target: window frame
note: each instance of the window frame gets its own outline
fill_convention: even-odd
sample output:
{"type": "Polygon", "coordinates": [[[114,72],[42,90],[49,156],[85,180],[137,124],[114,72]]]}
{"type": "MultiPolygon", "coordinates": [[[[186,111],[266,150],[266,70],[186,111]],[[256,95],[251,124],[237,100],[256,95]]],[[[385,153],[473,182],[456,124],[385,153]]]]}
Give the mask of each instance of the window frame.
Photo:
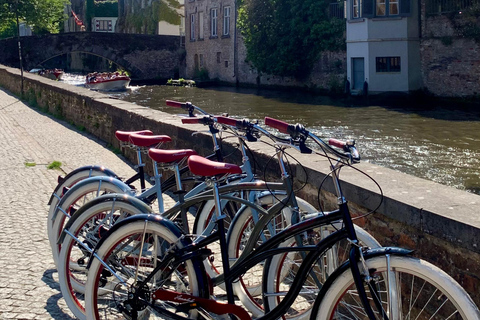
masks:
{"type": "Polygon", "coordinates": [[[354,19],[359,19],[363,17],[362,10],[363,5],[363,1],[361,0],[352,0],[352,11],[351,18],[354,19]],[[355,8],[359,9],[358,10],[357,12],[358,14],[359,15],[355,16],[355,8]]]}
{"type": "Polygon", "coordinates": [[[199,31],[198,38],[199,40],[203,40],[204,38],[204,12],[199,12],[199,31]]]}
{"type": "Polygon", "coordinates": [[[230,35],[230,21],[231,7],[229,6],[225,6],[223,12],[224,10],[223,25],[223,36],[227,36],[230,35]]]}
{"type": "Polygon", "coordinates": [[[384,57],[376,57],[375,60],[376,73],[401,73],[401,57],[399,56],[386,56],[384,57]],[[383,67],[379,65],[381,63],[385,65],[384,67],[383,67]],[[380,60],[385,59],[384,63],[380,60]]]}
{"type": "Polygon", "coordinates": [[[190,41],[195,41],[195,14],[193,13],[191,14],[190,15],[190,41]]]}
{"type": "Polygon", "coordinates": [[[210,12],[211,24],[210,22],[211,32],[211,37],[213,38],[218,37],[218,31],[217,33],[218,23],[218,8],[212,8],[210,12]]]}
{"type": "Polygon", "coordinates": [[[400,1],[398,0],[375,0],[375,17],[395,17],[400,16],[400,1]],[[397,13],[392,14],[391,12],[391,8],[390,8],[392,3],[396,5],[396,9],[397,13]],[[379,14],[379,4],[383,6],[384,13],[383,15],[379,14]],[[383,3],[378,3],[381,1],[385,1],[383,3]]]}

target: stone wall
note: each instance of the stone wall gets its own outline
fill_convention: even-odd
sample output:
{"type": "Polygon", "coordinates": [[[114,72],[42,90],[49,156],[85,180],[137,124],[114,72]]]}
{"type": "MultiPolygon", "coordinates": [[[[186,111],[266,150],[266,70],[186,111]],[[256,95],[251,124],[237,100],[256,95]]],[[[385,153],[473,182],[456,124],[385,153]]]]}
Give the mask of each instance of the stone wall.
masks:
{"type": "MultiPolygon", "coordinates": [[[[349,202],[353,214],[359,217],[356,222],[374,235],[382,245],[392,245],[415,249],[414,255],[430,261],[449,273],[470,293],[478,305],[480,305],[480,276],[478,272],[480,264],[480,218],[478,214],[480,207],[479,196],[421,179],[388,169],[366,163],[362,163],[355,166],[374,178],[382,188],[384,196],[383,201],[374,214],[361,217],[378,206],[381,196],[376,185],[359,172],[347,169],[342,170],[342,188],[349,202]]],[[[120,147],[114,135],[115,129],[128,130],[149,129],[156,133],[168,133],[173,140],[168,147],[175,148],[193,148],[201,154],[209,154],[211,149],[211,138],[207,135],[197,135],[192,140],[191,132],[205,129],[200,126],[187,127],[182,125],[179,117],[115,99],[103,94],[49,80],[36,75],[26,74],[24,82],[24,99],[33,106],[86,130],[114,147],[120,147]]],[[[304,185],[298,195],[313,204],[317,204],[318,187],[329,172],[328,161],[311,155],[295,154],[302,166],[292,164],[292,172],[299,185],[304,185]]],[[[0,66],[0,86],[17,95],[21,95],[21,83],[19,70],[0,66]]],[[[251,143],[250,147],[259,165],[266,164],[272,153],[272,148],[261,143],[251,143]]],[[[325,210],[333,209],[336,199],[332,195],[332,183],[327,179],[323,186],[321,202],[325,210]]],[[[133,162],[136,154],[127,154],[133,162]]]]}
{"type": "Polygon", "coordinates": [[[459,28],[465,22],[465,18],[459,15],[455,17],[452,15],[440,15],[426,16],[424,7],[422,9],[422,37],[420,45],[422,66],[422,75],[424,87],[430,92],[437,96],[462,97],[469,96],[478,97],[480,93],[480,46],[475,40],[464,37],[459,28]]]}

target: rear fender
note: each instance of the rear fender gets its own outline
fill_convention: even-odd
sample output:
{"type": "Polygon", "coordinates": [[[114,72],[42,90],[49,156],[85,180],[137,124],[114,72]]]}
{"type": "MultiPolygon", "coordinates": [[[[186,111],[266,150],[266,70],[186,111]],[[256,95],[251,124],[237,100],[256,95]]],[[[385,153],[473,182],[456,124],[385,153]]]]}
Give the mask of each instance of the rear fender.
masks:
{"type": "Polygon", "coordinates": [[[64,177],[60,179],[60,177],[57,185],[48,202],[48,205],[50,205],[54,197],[54,194],[58,194],[60,190],[59,190],[62,183],[62,182],[81,171],[91,171],[102,172],[105,176],[112,177],[119,179],[117,175],[111,170],[102,166],[96,165],[91,165],[87,166],[84,166],[76,169],[72,171],[64,177]]]}
{"type": "Polygon", "coordinates": [[[120,180],[113,177],[101,176],[97,176],[89,178],[80,181],[70,188],[67,192],[61,199],[58,204],[52,217],[53,222],[55,220],[57,215],[60,212],[59,208],[63,207],[64,204],[69,194],[75,193],[77,189],[81,188],[86,185],[93,182],[105,182],[113,184],[120,189],[122,193],[131,194],[132,192],[130,187],[120,180]]]}
{"type": "MultiPolygon", "coordinates": [[[[184,234],[180,228],[173,222],[165,218],[158,214],[139,214],[127,218],[117,223],[108,231],[104,237],[102,237],[95,247],[92,253],[92,256],[96,254],[99,248],[103,243],[108,236],[126,224],[138,221],[143,221],[148,222],[157,223],[163,226],[171,231],[181,242],[183,246],[189,245],[191,242],[189,237],[183,237],[184,234]]],[[[91,257],[88,262],[87,269],[89,269],[93,258],[91,257]]]]}
{"type": "MultiPolygon", "coordinates": [[[[153,209],[142,201],[132,196],[124,194],[118,194],[106,194],[92,200],[83,206],[74,213],[65,225],[64,230],[69,230],[70,228],[81,215],[87,210],[91,208],[100,203],[107,202],[112,202],[112,204],[119,201],[128,203],[138,209],[140,212],[148,214],[149,213],[153,213],[153,209]]],[[[66,233],[63,231],[57,242],[59,244],[63,243],[66,233]]]]}

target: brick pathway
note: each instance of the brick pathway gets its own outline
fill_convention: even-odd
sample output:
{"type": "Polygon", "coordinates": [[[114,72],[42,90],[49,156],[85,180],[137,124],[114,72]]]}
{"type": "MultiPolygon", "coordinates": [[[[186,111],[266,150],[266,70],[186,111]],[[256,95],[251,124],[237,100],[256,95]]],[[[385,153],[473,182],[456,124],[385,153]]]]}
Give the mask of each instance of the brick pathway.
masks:
{"type": "Polygon", "coordinates": [[[0,281],[0,319],[72,319],[72,315],[63,300],[56,278],[57,274],[51,254],[46,228],[48,207],[47,203],[61,171],[47,169],[47,165],[54,161],[61,161],[63,172],[68,172],[80,166],[92,164],[103,164],[121,176],[131,176],[135,172],[123,159],[107,149],[103,143],[85,133],[80,133],[67,123],[61,122],[28,106],[6,91],[0,89],[0,157],[1,161],[0,202],[0,281]],[[34,166],[25,166],[27,162],[37,164],[34,166]]]}

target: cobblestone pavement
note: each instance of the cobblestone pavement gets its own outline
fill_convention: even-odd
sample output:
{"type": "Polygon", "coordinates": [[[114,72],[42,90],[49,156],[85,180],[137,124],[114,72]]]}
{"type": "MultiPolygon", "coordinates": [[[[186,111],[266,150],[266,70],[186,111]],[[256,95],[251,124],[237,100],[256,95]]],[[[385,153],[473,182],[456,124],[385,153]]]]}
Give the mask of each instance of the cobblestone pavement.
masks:
{"type": "Polygon", "coordinates": [[[0,145],[1,173],[0,190],[0,269],[3,270],[0,279],[0,319],[72,319],[73,315],[69,311],[62,297],[56,278],[57,274],[52,257],[46,229],[48,207],[47,203],[56,183],[58,175],[66,173],[80,166],[94,164],[103,164],[121,176],[127,177],[134,174],[132,167],[123,159],[106,148],[104,143],[86,134],[79,132],[67,123],[61,122],[28,106],[6,91],[0,89],[0,145]],[[54,161],[60,161],[62,171],[47,169],[47,165],[54,161]],[[28,167],[26,163],[36,164],[28,167]]]}

